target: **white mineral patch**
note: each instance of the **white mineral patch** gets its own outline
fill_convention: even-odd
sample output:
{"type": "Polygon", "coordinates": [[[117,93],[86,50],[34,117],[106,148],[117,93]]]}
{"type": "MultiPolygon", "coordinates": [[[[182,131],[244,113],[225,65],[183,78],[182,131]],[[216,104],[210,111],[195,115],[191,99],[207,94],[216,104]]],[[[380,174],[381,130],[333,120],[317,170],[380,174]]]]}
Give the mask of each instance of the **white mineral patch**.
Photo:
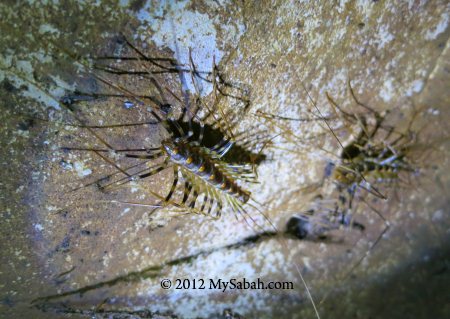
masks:
{"type": "Polygon", "coordinates": [[[390,102],[394,94],[393,80],[392,78],[388,78],[384,83],[379,95],[383,100],[385,102],[390,102]]]}
{"type": "Polygon", "coordinates": [[[86,167],[84,163],[79,161],[77,161],[74,163],[74,167],[79,177],[82,177],[90,175],[92,172],[92,170],[86,167]]]}
{"type": "Polygon", "coordinates": [[[385,47],[385,45],[392,41],[395,37],[389,31],[387,26],[385,25],[381,25],[381,26],[378,33],[378,49],[381,49],[385,47]]]}
{"type": "Polygon", "coordinates": [[[120,217],[121,217],[128,213],[131,209],[127,207],[127,208],[124,209],[120,215],[120,217]]]}
{"type": "Polygon", "coordinates": [[[438,36],[438,35],[442,33],[447,29],[449,21],[449,14],[447,13],[443,13],[440,20],[436,26],[436,27],[432,29],[427,31],[425,35],[425,39],[430,40],[436,39],[438,36]]]}
{"type": "MultiPolygon", "coordinates": [[[[192,3],[188,0],[176,2],[168,1],[162,1],[155,7],[153,2],[148,1],[144,7],[137,13],[137,18],[155,32],[152,35],[151,40],[160,47],[168,47],[174,52],[177,59],[180,63],[186,66],[190,66],[189,55],[189,50],[191,50],[194,63],[199,72],[211,72],[214,59],[217,65],[225,54],[217,48],[217,33],[215,27],[216,22],[207,15],[196,11],[190,11],[188,7],[192,3]]],[[[236,41],[243,32],[244,27],[240,26],[236,28],[221,25],[221,27],[227,31],[228,38],[232,38],[236,41]]],[[[190,76],[186,76],[183,80],[185,89],[195,93],[195,88],[190,76]]],[[[207,96],[212,90],[212,86],[203,82],[199,88],[201,96],[207,96]]]]}
{"type": "Polygon", "coordinates": [[[422,89],[424,85],[424,82],[421,80],[416,80],[414,81],[413,81],[410,87],[406,92],[407,97],[408,96],[412,96],[415,93],[419,93],[422,89]]]}
{"type": "Polygon", "coordinates": [[[46,33],[55,33],[59,35],[60,33],[60,31],[52,25],[50,24],[42,24],[39,28],[39,33],[43,34],[46,33]]]}
{"type": "Polygon", "coordinates": [[[442,220],[443,220],[444,216],[444,214],[443,210],[438,210],[434,212],[432,216],[432,221],[434,222],[438,222],[442,220]]]}
{"type": "MultiPolygon", "coordinates": [[[[45,106],[52,107],[59,110],[60,106],[58,100],[62,95],[63,90],[61,88],[55,87],[51,89],[49,95],[34,84],[33,75],[34,70],[31,63],[28,61],[21,60],[19,61],[15,61],[15,65],[17,69],[18,75],[11,73],[6,73],[0,70],[0,80],[6,77],[10,80],[15,87],[25,86],[27,89],[20,92],[24,97],[28,97],[40,102],[45,106]]],[[[42,62],[49,62],[49,57],[39,52],[29,53],[29,56],[42,62]]],[[[11,63],[7,61],[12,61],[10,57],[1,56],[0,60],[3,60],[6,65],[11,63]]]]}

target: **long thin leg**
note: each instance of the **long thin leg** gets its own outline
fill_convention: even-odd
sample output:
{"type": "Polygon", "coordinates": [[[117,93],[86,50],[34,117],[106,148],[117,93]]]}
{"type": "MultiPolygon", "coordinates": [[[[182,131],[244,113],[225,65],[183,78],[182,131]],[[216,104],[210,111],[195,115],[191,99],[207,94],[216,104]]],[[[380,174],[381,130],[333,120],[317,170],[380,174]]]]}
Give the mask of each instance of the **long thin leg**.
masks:
{"type": "MultiPolygon", "coordinates": [[[[129,95],[110,93],[94,93],[82,92],[78,92],[74,95],[68,95],[63,97],[62,102],[66,104],[72,104],[80,101],[89,100],[87,99],[93,100],[101,98],[128,98],[129,95]]],[[[153,96],[146,95],[132,94],[137,98],[143,100],[148,100],[157,105],[161,105],[161,102],[153,96]]]]}
{"type": "Polygon", "coordinates": [[[228,141],[227,143],[218,149],[217,150],[213,150],[220,156],[218,157],[222,157],[230,150],[234,143],[232,141],[228,141]]]}
{"type": "MultiPolygon", "coordinates": [[[[80,189],[88,187],[95,184],[99,185],[102,181],[105,181],[116,175],[117,175],[121,172],[117,172],[104,176],[103,177],[92,182],[88,183],[76,188],[70,190],[70,192],[73,192],[80,189]]],[[[126,171],[128,171],[134,168],[147,164],[150,161],[145,161],[125,168],[126,171]]],[[[131,174],[131,176],[142,172],[148,169],[146,167],[146,169],[136,172],[138,173],[131,174]]],[[[130,177],[126,177],[123,179],[127,179],[130,177]]]]}
{"type": "Polygon", "coordinates": [[[217,211],[216,209],[214,216],[213,214],[213,218],[216,218],[217,219],[221,217],[223,205],[222,201],[220,197],[218,197],[216,201],[217,205],[217,211]]]}
{"type": "MultiPolygon", "coordinates": [[[[94,66],[95,69],[101,71],[105,72],[119,76],[125,75],[138,76],[145,76],[150,74],[153,75],[166,74],[177,73],[178,71],[174,68],[168,68],[161,70],[155,70],[135,71],[131,71],[117,67],[111,66],[110,65],[106,66],[96,63],[94,66]]],[[[134,58],[135,61],[142,61],[138,58],[134,58]]],[[[132,59],[128,59],[129,62],[132,59]]],[[[99,60],[98,57],[97,60],[99,60]]]]}
{"type": "Polygon", "coordinates": [[[208,210],[206,214],[209,215],[211,214],[211,211],[214,203],[214,199],[212,195],[211,197],[210,195],[209,206],[208,210]]]}
{"type": "MultiPolygon", "coordinates": [[[[61,149],[71,151],[84,151],[99,152],[108,153],[112,151],[117,153],[128,152],[146,152],[148,153],[152,151],[160,151],[151,155],[156,155],[161,154],[160,149],[161,148],[149,148],[129,149],[116,149],[112,150],[104,149],[91,148],[75,147],[64,147],[61,149]]],[[[124,154],[127,155],[134,155],[132,154],[124,154]]]]}
{"type": "Polygon", "coordinates": [[[187,180],[185,183],[184,193],[182,203],[182,205],[185,205],[186,202],[189,197],[190,193],[192,189],[192,185],[187,180]]]}
{"type": "Polygon", "coordinates": [[[358,100],[351,85],[351,81],[349,78],[348,83],[349,90],[350,92],[352,97],[356,103],[358,105],[364,108],[368,111],[375,115],[376,117],[378,114],[378,113],[370,107],[364,104],[358,100]]]}
{"type": "Polygon", "coordinates": [[[201,212],[203,212],[207,203],[208,199],[208,196],[206,192],[204,194],[202,205],[200,209],[201,212]]]}
{"type": "Polygon", "coordinates": [[[150,121],[141,122],[133,123],[123,123],[104,125],[88,125],[76,124],[66,123],[59,121],[50,120],[31,115],[23,114],[19,112],[18,112],[14,114],[27,117],[31,120],[35,120],[50,123],[61,124],[65,126],[71,127],[97,129],[104,129],[120,127],[136,126],[153,125],[158,125],[159,123],[160,122],[150,121]]]}
{"type": "MultiPolygon", "coordinates": [[[[143,179],[154,175],[170,167],[171,166],[167,166],[164,162],[164,164],[154,169],[149,172],[142,174],[138,175],[138,179],[143,179]]],[[[104,191],[107,188],[115,187],[116,188],[132,181],[134,177],[133,175],[132,178],[126,178],[118,181],[101,187],[104,191]],[[118,182],[121,181],[120,183],[118,182]]]]}
{"type": "MultiPolygon", "coordinates": [[[[106,162],[118,169],[118,171],[126,176],[125,180],[126,179],[130,180],[133,176],[127,172],[129,168],[122,169],[119,165],[105,156],[100,153],[103,152],[107,152],[108,150],[101,149],[97,150],[98,149],[70,148],[64,148],[66,149],[73,150],[92,151],[92,152],[100,157],[106,162]]],[[[127,157],[146,159],[155,159],[161,156],[161,155],[160,151],[158,153],[150,155],[142,155],[126,154],[127,157]]],[[[93,184],[95,184],[99,181],[96,181],[71,190],[72,191],[78,190],[78,189],[86,187],[93,184]]],[[[121,151],[134,151],[132,150],[118,150],[121,151]]],[[[102,185],[101,188],[103,189],[102,185]]],[[[141,151],[143,150],[138,150],[141,151]]]]}
{"type": "MultiPolygon", "coordinates": [[[[148,57],[144,54],[138,49],[130,42],[124,37],[124,39],[128,46],[137,53],[140,57],[140,58],[150,62],[158,67],[170,71],[174,70],[172,68],[168,68],[156,62],[157,60],[152,59],[148,57]]],[[[171,64],[171,65],[175,67],[175,70],[178,70],[179,66],[176,61],[177,60],[171,59],[169,59],[169,61],[171,64]]]]}
{"type": "Polygon", "coordinates": [[[198,197],[199,195],[196,189],[194,189],[193,196],[193,197],[189,205],[190,208],[194,208],[198,197]]]}
{"type": "Polygon", "coordinates": [[[350,270],[345,276],[342,280],[346,280],[351,274],[362,262],[370,253],[373,249],[379,242],[387,231],[389,230],[390,226],[390,224],[388,220],[376,209],[368,203],[363,198],[362,201],[380,217],[383,221],[385,225],[385,227],[381,233],[379,235],[375,241],[360,259],[352,266],[350,270]]]}
{"type": "MultiPolygon", "coordinates": [[[[136,176],[137,176],[141,175],[150,170],[150,171],[158,167],[160,167],[160,164],[158,164],[151,167],[148,167],[137,171],[131,174],[131,178],[129,177],[124,177],[117,180],[108,184],[102,185],[101,186],[98,182],[97,185],[102,189],[103,189],[109,185],[115,184],[118,183],[125,181],[129,182],[130,181],[136,176]]],[[[147,164],[150,161],[146,161],[147,164]]],[[[99,183],[101,181],[100,179],[99,183]]]]}
{"type": "Polygon", "coordinates": [[[158,158],[162,156],[161,154],[163,153],[159,152],[158,153],[147,155],[143,155],[129,154],[125,154],[125,156],[129,158],[146,159],[154,159],[158,158]]]}
{"type": "Polygon", "coordinates": [[[179,176],[179,170],[178,166],[174,166],[173,175],[174,173],[174,178],[172,186],[169,193],[168,194],[165,199],[165,202],[169,202],[176,188],[178,182],[179,176]]]}

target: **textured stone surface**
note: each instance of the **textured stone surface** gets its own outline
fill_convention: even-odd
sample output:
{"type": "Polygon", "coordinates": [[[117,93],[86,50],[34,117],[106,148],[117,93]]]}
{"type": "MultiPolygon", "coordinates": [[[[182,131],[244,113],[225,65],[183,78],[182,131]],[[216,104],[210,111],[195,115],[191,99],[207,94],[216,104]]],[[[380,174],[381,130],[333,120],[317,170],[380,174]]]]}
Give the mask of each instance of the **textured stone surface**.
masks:
{"type": "MultiPolygon", "coordinates": [[[[444,318],[450,313],[445,295],[449,280],[449,237],[448,196],[450,184],[448,143],[449,99],[449,5],[444,1],[398,2],[372,1],[314,2],[262,1],[257,3],[192,1],[158,6],[151,2],[111,2],[76,4],[69,1],[58,3],[1,3],[1,70],[1,168],[1,310],[7,317],[63,315],[41,312],[29,306],[32,299],[82,289],[83,295],[76,294],[54,298],[58,308],[60,300],[87,315],[93,309],[138,311],[147,310],[187,317],[216,317],[228,307],[247,318],[269,317],[315,318],[295,266],[301,269],[323,318],[404,318],[406,312],[417,318],[444,318]],[[93,153],[63,152],[61,146],[102,146],[90,132],[64,123],[77,123],[57,100],[77,83],[78,89],[94,91],[105,87],[75,63],[75,54],[117,54],[122,45],[113,38],[120,31],[135,43],[147,43],[146,53],[188,61],[188,48],[192,49],[194,63],[202,70],[210,68],[214,57],[228,80],[250,88],[251,108],[241,119],[238,131],[253,129],[256,122],[273,136],[280,134],[265,151],[268,157],[258,168],[260,183],[249,187],[265,213],[280,230],[292,215],[309,208],[318,193],[330,200],[337,197],[333,183],[329,179],[319,188],[327,163],[337,162],[341,147],[323,122],[268,121],[254,115],[259,111],[295,118],[315,117],[312,99],[323,114],[333,114],[325,92],[349,112],[361,111],[352,99],[346,82],[350,81],[358,99],[379,112],[390,110],[388,123],[403,131],[417,112],[411,129],[419,134],[412,154],[420,173],[402,176],[409,181],[377,187],[389,198],[384,201],[362,191],[358,194],[391,223],[388,231],[357,268],[352,269],[384,229],[383,220],[360,199],[354,209],[355,218],[367,227],[363,233],[346,229],[332,233],[338,243],[302,241],[269,237],[248,245],[232,246],[261,231],[225,212],[220,220],[212,221],[200,216],[168,217],[168,209],[150,217],[151,208],[111,204],[112,200],[155,203],[149,191],[168,192],[172,178],[169,171],[147,182],[104,194],[93,186],[73,192],[73,188],[110,173],[112,168],[93,153]],[[294,281],[295,290],[161,290],[161,278],[227,279],[244,277],[249,280],[260,277],[265,281],[294,281]],[[30,113],[50,121],[29,120],[30,113]],[[153,268],[175,260],[179,263],[153,268]]],[[[91,124],[145,121],[149,113],[136,107],[129,110],[104,100],[82,105],[82,116],[91,124]]],[[[116,147],[150,146],[164,134],[158,129],[126,128],[98,133],[116,147]]],[[[348,122],[334,120],[330,123],[344,144],[350,140],[348,122]]],[[[250,214],[261,223],[265,221],[257,211],[249,207],[250,214]]],[[[143,83],[123,83],[144,90],[152,90],[143,83]]],[[[212,88],[205,86],[202,95],[206,96],[212,88]]],[[[165,83],[176,87],[176,79],[165,83]]]]}

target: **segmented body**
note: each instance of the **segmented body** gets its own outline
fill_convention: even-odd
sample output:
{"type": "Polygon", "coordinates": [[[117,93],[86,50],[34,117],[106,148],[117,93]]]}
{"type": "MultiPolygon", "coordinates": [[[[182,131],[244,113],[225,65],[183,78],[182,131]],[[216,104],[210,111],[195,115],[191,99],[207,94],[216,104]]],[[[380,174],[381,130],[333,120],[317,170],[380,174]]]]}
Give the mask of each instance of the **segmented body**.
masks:
{"type": "Polygon", "coordinates": [[[228,164],[220,160],[221,155],[205,147],[178,140],[166,140],[162,144],[163,149],[169,157],[169,159],[183,169],[184,175],[190,179],[197,177],[217,190],[237,199],[242,203],[246,203],[250,197],[250,192],[245,190],[239,186],[233,176],[233,171],[228,168],[228,164]],[[190,177],[190,174],[195,175],[190,177]]]}
{"type": "Polygon", "coordinates": [[[352,155],[349,153],[343,153],[341,156],[341,162],[335,170],[333,174],[333,179],[340,183],[349,186],[354,183],[359,183],[366,179],[378,181],[383,181],[394,180],[398,178],[401,171],[411,171],[413,170],[410,165],[406,162],[405,155],[405,150],[401,149],[395,152],[385,146],[383,147],[375,147],[366,145],[363,149],[357,148],[357,152],[352,155]]]}
{"type": "MultiPolygon", "coordinates": [[[[414,170],[409,153],[412,140],[412,136],[409,130],[411,122],[406,132],[398,132],[394,126],[385,125],[385,119],[389,112],[378,112],[358,101],[349,82],[348,84],[351,95],[358,106],[368,111],[366,114],[351,113],[344,110],[327,94],[327,98],[334,110],[338,112],[345,122],[351,125],[356,125],[360,131],[357,137],[345,147],[341,143],[342,149],[340,157],[340,161],[333,173],[333,179],[342,186],[354,189],[363,182],[385,182],[398,180],[400,172],[413,172],[414,170]],[[374,124],[369,125],[370,118],[374,124]]],[[[374,194],[381,195],[375,188],[374,194]]]]}

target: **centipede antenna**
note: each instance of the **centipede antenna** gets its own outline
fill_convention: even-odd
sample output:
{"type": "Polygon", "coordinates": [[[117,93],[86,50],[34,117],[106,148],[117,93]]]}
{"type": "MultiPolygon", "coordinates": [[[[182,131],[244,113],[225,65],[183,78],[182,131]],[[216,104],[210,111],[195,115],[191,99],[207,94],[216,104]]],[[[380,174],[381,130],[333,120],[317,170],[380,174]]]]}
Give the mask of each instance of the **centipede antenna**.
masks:
{"type": "MultiPolygon", "coordinates": [[[[140,104],[144,104],[141,99],[138,98],[135,94],[124,88],[117,85],[116,85],[108,80],[94,73],[91,73],[92,76],[99,81],[109,86],[110,87],[115,89],[123,93],[127,97],[134,100],[140,104]]],[[[86,61],[82,60],[81,60],[75,56],[70,52],[69,52],[63,48],[60,47],[54,40],[50,39],[47,40],[53,45],[58,48],[79,63],[83,68],[89,68],[86,61]]],[[[154,108],[150,108],[151,113],[157,120],[163,124],[165,124],[164,123],[160,116],[152,109],[154,108]]],[[[70,108],[66,106],[67,109],[71,109],[70,108]]]]}
{"type": "MultiPolygon", "coordinates": [[[[126,94],[124,96],[134,100],[138,103],[144,105],[146,104],[137,96],[133,93],[127,89],[126,89],[115,84],[106,79],[99,76],[92,72],[92,76],[101,82],[115,89],[124,93],[126,94]]],[[[161,117],[150,107],[150,111],[153,116],[160,122],[163,123],[163,121],[161,117]]],[[[159,103],[155,103],[158,107],[159,107],[159,103]]]]}
{"type": "MultiPolygon", "coordinates": [[[[31,80],[24,77],[18,73],[12,73],[9,69],[0,68],[6,72],[18,77],[23,81],[29,83],[35,87],[44,94],[50,98],[55,101],[61,106],[69,111],[76,120],[83,125],[85,125],[84,121],[78,116],[73,112],[71,108],[62,103],[51,94],[45,90],[38,84],[31,80]]],[[[102,143],[112,151],[114,151],[114,148],[102,138],[91,128],[87,127],[86,129],[102,143]]],[[[107,158],[103,156],[100,152],[92,151],[97,155],[121,172],[126,175],[129,175],[115,163],[111,161],[107,158]]]]}

